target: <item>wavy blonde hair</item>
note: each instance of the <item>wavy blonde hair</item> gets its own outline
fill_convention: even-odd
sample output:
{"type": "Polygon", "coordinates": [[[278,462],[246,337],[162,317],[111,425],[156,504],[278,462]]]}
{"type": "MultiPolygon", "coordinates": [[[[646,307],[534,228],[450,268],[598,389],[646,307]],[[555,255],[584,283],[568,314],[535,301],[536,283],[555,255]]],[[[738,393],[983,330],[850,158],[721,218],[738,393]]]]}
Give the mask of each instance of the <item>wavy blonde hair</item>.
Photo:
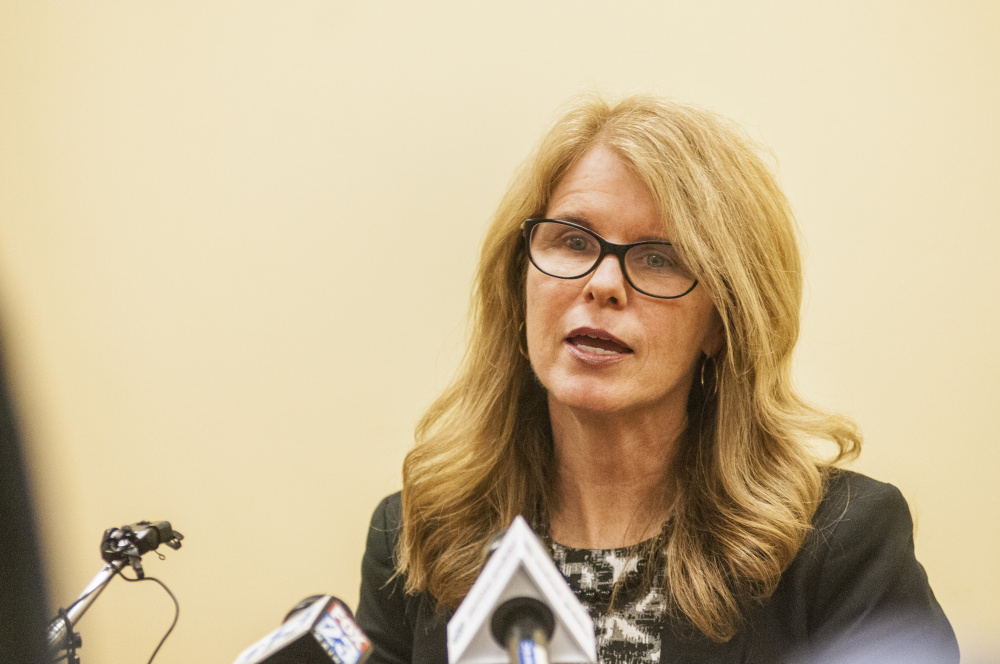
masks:
{"type": "Polygon", "coordinates": [[[705,390],[697,379],[689,398],[687,426],[676,472],[678,484],[671,522],[661,543],[666,552],[664,586],[674,614],[718,642],[733,636],[748,606],[769,596],[802,544],[823,491],[824,471],[831,463],[857,456],[862,440],[853,422],[803,402],[792,386],[792,352],[798,336],[802,281],[795,226],[787,201],[753,143],[740,129],[712,112],[654,97],[632,96],[613,104],[589,95],[574,102],[552,128],[512,182],[495,215],[482,249],[472,301],[470,341],[456,378],[417,424],[416,444],[403,464],[403,522],[396,567],[410,593],[429,592],[442,607],[457,607],[479,573],[484,545],[518,514],[543,520],[552,497],[553,447],[545,393],[523,354],[527,258],[519,227],[526,218],[542,215],[559,180],[592,145],[612,148],[649,188],[687,263],[710,292],[725,329],[725,348],[714,359],[705,390]],[[831,459],[818,459],[810,443],[819,439],[831,440],[836,448],[831,459]]]}

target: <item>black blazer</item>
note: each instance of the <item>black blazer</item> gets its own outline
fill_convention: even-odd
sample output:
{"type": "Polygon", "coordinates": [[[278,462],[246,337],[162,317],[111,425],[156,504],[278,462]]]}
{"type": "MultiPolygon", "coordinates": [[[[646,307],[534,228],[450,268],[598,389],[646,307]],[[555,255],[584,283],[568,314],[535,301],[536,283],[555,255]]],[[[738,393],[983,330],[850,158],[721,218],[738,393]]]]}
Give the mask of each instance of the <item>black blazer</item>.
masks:
{"type": "MultiPolygon", "coordinates": [[[[959,662],[958,646],[952,628],[931,591],[925,571],[914,556],[913,531],[909,508],[897,488],[850,471],[834,471],[813,521],[813,529],[772,596],[748,612],[743,627],[729,642],[718,644],[699,634],[693,636],[667,621],[661,634],[661,663],[729,662],[870,662],[874,663],[959,662]]],[[[396,541],[401,520],[400,493],[384,498],[372,517],[362,568],[361,594],[356,619],[374,645],[372,664],[413,662],[447,664],[446,625],[452,612],[436,610],[434,600],[425,593],[417,596],[406,595],[401,578],[393,579],[396,541]]]]}

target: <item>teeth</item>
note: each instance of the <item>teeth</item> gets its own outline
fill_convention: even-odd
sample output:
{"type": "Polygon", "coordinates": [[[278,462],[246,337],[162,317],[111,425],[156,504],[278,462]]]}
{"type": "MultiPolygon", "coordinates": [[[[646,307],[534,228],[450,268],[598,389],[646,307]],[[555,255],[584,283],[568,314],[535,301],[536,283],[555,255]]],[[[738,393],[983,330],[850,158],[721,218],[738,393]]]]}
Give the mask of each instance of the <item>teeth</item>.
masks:
{"type": "Polygon", "coordinates": [[[604,355],[619,354],[615,351],[597,347],[593,347],[582,344],[577,344],[577,347],[585,351],[597,354],[604,355]]]}

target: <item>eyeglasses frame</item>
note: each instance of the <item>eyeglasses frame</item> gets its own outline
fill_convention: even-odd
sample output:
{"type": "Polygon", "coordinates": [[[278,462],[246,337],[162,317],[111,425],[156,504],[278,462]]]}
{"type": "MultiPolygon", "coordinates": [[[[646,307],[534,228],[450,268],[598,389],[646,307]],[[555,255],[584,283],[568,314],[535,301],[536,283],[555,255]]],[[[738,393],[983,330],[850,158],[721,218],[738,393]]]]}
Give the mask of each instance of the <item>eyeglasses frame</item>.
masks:
{"type": "Polygon", "coordinates": [[[654,295],[643,290],[636,286],[629,275],[624,259],[627,252],[635,246],[653,244],[673,246],[673,243],[666,241],[643,241],[626,244],[614,243],[606,240],[593,231],[581,225],[571,222],[556,219],[540,218],[528,218],[522,224],[522,235],[524,239],[526,252],[531,263],[542,273],[555,278],[570,280],[582,278],[593,272],[602,262],[607,255],[613,255],[618,259],[622,273],[628,284],[636,291],[646,296],[658,299],[677,299],[690,293],[698,284],[698,280],[694,279],[692,285],[685,291],[679,295],[669,296],[654,295]],[[574,277],[568,277],[552,274],[544,270],[534,261],[530,247],[531,232],[535,226],[543,222],[553,222],[580,230],[595,238],[599,242],[600,252],[593,266],[582,274],[574,277]]]}

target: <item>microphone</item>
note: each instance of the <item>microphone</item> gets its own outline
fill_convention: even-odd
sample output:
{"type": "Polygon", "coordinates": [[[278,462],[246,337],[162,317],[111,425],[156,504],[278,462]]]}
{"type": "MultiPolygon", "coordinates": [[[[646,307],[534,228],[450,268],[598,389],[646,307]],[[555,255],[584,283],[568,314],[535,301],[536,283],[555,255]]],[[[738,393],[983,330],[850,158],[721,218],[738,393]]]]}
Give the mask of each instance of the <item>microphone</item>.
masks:
{"type": "Polygon", "coordinates": [[[173,529],[169,521],[140,521],[133,524],[106,530],[102,538],[101,549],[102,557],[106,563],[75,602],[67,610],[60,610],[59,614],[50,624],[46,636],[49,656],[57,659],[65,658],[70,662],[77,662],[75,650],[81,646],[80,635],[73,630],[77,622],[115,576],[127,565],[131,565],[139,579],[145,578],[141,560],[143,554],[157,549],[162,543],[177,551],[181,546],[182,534],[173,529]],[[64,655],[59,656],[60,651],[66,651],[64,655]]]}
{"type": "Polygon", "coordinates": [[[555,621],[553,612],[546,604],[534,598],[519,596],[507,600],[498,606],[491,620],[491,632],[495,640],[502,646],[506,646],[508,657],[511,663],[534,662],[549,664],[548,645],[554,633],[555,621]]]}
{"type": "Polygon", "coordinates": [[[447,625],[447,644],[449,664],[499,664],[536,662],[542,664],[597,664],[597,655],[593,624],[587,611],[572,592],[543,545],[523,518],[518,515],[496,546],[469,592],[447,625]]]}
{"type": "Polygon", "coordinates": [[[351,611],[344,602],[330,595],[316,595],[304,599],[289,612],[282,625],[241,653],[233,664],[362,664],[370,654],[370,642],[355,622],[351,611]]]}
{"type": "Polygon", "coordinates": [[[152,522],[145,520],[117,528],[106,529],[102,539],[101,548],[102,557],[108,564],[124,559],[131,565],[139,578],[144,578],[144,571],[141,564],[142,555],[157,548],[162,543],[177,551],[181,546],[182,534],[174,530],[168,521],[152,522]]]}

